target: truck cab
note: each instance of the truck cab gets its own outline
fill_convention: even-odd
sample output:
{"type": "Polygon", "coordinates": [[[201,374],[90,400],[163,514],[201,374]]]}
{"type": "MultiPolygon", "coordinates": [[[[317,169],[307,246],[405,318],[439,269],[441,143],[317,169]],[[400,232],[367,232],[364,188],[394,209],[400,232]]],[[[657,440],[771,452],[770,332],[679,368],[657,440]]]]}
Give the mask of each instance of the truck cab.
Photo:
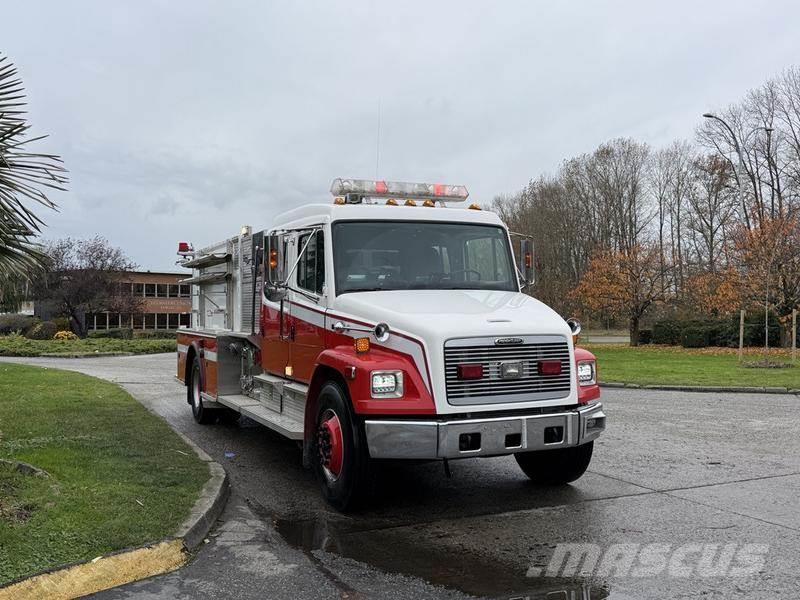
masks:
{"type": "Polygon", "coordinates": [[[187,398],[198,422],[212,422],[221,408],[233,410],[302,443],[304,464],[317,472],[324,497],[335,507],[345,511],[364,501],[370,478],[383,460],[448,460],[513,454],[523,471],[537,482],[561,484],[580,478],[590,462],[594,440],[606,428],[593,355],[575,346],[579,325],[562,317],[524,291],[533,280],[533,244],[523,236],[516,257],[511,234],[497,216],[474,205],[462,209],[468,194],[463,186],[338,179],[332,185],[332,201],[300,207],[278,217],[272,227],[256,234],[246,226],[240,235],[195,253],[186,243],[184,265],[194,270],[187,282],[195,285],[193,327],[178,332],[178,376],[187,386],[187,398]]]}

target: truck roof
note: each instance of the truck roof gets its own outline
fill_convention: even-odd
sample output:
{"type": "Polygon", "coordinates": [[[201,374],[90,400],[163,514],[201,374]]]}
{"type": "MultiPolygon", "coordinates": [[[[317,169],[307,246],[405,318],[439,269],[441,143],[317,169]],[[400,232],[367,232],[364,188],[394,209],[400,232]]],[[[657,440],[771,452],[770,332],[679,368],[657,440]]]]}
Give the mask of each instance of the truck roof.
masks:
{"type": "Polygon", "coordinates": [[[432,207],[418,206],[394,206],[382,204],[351,204],[317,203],[302,206],[278,215],[270,229],[290,229],[324,223],[349,220],[395,220],[452,222],[497,225],[504,226],[501,220],[493,211],[437,206],[432,207]]]}

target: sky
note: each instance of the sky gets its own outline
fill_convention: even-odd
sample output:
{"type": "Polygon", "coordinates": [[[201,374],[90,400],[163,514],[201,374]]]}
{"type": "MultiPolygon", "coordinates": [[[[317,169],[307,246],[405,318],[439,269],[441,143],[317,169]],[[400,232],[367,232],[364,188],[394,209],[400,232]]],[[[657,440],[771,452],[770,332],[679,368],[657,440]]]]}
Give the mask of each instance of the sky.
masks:
{"type": "Polygon", "coordinates": [[[70,171],[69,191],[51,194],[60,212],[38,211],[47,224],[44,238],[104,236],[144,269],[175,271],[177,241],[192,241],[197,248],[236,234],[242,225],[268,228],[275,215],[305,203],[330,201],[330,183],[336,177],[466,184],[472,200],[487,206],[497,194],[514,192],[541,174],[555,171],[563,160],[617,137],[632,137],[658,148],[676,139],[691,139],[704,111],[722,108],[788,66],[800,62],[796,23],[800,22],[800,3],[795,1],[617,2],[338,1],[270,2],[179,0],[147,1],[32,0],[6,3],[0,23],[0,51],[16,64],[27,91],[32,133],[50,136],[33,148],[61,155],[70,171]]]}

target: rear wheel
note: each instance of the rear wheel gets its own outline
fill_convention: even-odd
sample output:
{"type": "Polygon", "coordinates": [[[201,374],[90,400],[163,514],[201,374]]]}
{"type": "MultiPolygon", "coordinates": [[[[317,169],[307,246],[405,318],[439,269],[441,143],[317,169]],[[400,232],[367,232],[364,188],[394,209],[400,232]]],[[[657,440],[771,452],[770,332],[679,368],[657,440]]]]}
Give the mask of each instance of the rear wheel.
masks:
{"type": "Polygon", "coordinates": [[[337,383],[331,382],[324,385],[320,392],[315,423],[314,452],[314,467],[321,486],[322,493],[327,502],[339,511],[346,511],[357,507],[363,502],[368,494],[371,479],[370,464],[365,437],[359,424],[353,415],[345,393],[337,383]]]}
{"type": "Polygon", "coordinates": [[[593,441],[579,446],[559,449],[518,453],[514,455],[516,460],[523,471],[532,481],[543,484],[556,485],[569,483],[578,479],[584,474],[590,463],[593,450],[593,441]]]}
{"type": "Polygon", "coordinates": [[[201,368],[199,356],[195,356],[192,365],[189,384],[187,387],[188,400],[192,408],[194,419],[201,424],[208,424],[216,421],[216,411],[208,409],[204,406],[202,398],[201,375],[201,368]]]}

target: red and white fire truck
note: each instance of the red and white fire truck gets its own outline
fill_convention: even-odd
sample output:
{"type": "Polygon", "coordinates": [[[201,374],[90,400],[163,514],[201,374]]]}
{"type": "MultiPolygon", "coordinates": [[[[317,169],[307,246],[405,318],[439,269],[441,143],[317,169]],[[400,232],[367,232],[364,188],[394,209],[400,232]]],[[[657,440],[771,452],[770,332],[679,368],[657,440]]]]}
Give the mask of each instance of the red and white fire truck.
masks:
{"type": "Polygon", "coordinates": [[[332,186],[333,201],[299,207],[280,216],[269,230],[256,231],[245,225],[237,235],[197,251],[188,243],[180,243],[181,264],[193,272],[183,283],[192,284],[192,328],[178,330],[177,377],[184,382],[195,419],[201,423],[214,423],[220,410],[232,410],[302,444],[304,466],[316,469],[324,496],[336,508],[344,511],[363,499],[372,474],[383,459],[447,460],[513,454],[523,471],[536,482],[559,484],[572,481],[583,475],[592,457],[593,441],[605,428],[594,355],[574,346],[580,326],[523,292],[534,279],[533,242],[521,235],[517,262],[511,234],[496,215],[473,204],[462,209],[469,193],[463,186],[335,179],[332,186]]]}

